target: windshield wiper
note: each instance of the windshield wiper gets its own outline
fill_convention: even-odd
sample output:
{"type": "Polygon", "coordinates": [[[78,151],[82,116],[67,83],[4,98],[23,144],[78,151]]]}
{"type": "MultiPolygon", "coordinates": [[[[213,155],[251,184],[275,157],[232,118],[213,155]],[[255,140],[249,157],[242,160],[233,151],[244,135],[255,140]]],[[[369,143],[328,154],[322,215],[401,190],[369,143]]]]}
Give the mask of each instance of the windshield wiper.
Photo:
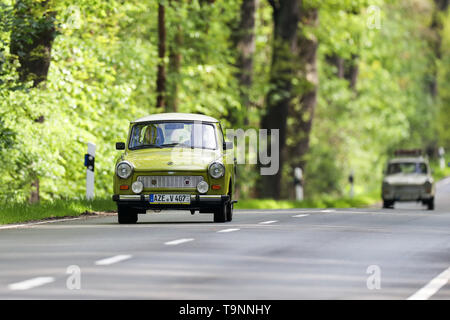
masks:
{"type": "Polygon", "coordinates": [[[167,144],[162,144],[161,147],[167,147],[182,146],[190,148],[192,147],[188,145],[183,143],[169,143],[167,144]]]}
{"type": "Polygon", "coordinates": [[[159,145],[155,144],[141,144],[143,145],[139,145],[133,148],[134,149],[150,148],[154,147],[161,148],[163,148],[159,145]]]}

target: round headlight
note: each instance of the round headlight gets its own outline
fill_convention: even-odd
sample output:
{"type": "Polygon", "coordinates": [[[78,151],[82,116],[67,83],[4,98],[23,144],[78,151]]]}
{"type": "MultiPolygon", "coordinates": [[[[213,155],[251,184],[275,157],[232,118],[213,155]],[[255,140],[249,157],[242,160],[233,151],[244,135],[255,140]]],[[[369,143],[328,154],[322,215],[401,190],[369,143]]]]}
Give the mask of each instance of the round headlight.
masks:
{"type": "Polygon", "coordinates": [[[197,184],[197,188],[198,192],[203,194],[208,192],[209,188],[209,186],[207,182],[205,181],[201,181],[197,184]]]}
{"type": "Polygon", "coordinates": [[[430,181],[426,181],[424,185],[425,189],[425,190],[427,193],[431,193],[432,189],[432,183],[430,181]]]}
{"type": "Polygon", "coordinates": [[[144,186],[142,182],[140,181],[135,181],[132,185],[132,191],[137,194],[141,193],[143,190],[144,186]]]}
{"type": "Polygon", "coordinates": [[[118,164],[117,169],[116,171],[118,176],[123,179],[126,179],[130,177],[132,173],[133,169],[130,163],[128,162],[122,162],[118,164]]]}
{"type": "Polygon", "coordinates": [[[218,162],[215,162],[211,164],[209,168],[209,173],[213,178],[217,179],[223,177],[225,173],[225,168],[223,164],[218,162]]]}

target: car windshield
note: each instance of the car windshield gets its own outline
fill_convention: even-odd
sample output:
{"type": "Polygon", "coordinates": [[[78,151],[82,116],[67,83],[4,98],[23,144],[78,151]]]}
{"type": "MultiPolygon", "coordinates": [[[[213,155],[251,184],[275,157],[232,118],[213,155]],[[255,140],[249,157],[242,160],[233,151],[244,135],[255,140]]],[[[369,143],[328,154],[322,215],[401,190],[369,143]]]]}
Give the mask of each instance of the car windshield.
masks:
{"type": "Polygon", "coordinates": [[[407,162],[403,163],[391,163],[389,164],[387,173],[390,174],[395,174],[399,173],[410,174],[414,173],[425,174],[427,173],[427,167],[425,163],[407,162]]]}
{"type": "Polygon", "coordinates": [[[217,149],[217,144],[214,125],[213,124],[192,122],[162,122],[156,122],[137,124],[133,126],[129,145],[129,149],[156,148],[168,148],[179,147],[192,148],[213,149],[217,149]]]}

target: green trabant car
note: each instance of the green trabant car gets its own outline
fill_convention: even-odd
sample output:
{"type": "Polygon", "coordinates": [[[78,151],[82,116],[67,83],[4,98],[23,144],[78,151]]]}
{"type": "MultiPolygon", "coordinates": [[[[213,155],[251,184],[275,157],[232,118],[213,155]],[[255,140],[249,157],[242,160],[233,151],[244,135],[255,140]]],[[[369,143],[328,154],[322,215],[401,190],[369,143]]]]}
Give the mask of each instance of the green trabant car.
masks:
{"type": "Polygon", "coordinates": [[[388,161],[384,174],[382,188],[383,208],[393,208],[395,201],[418,201],[427,206],[429,210],[434,210],[434,203],[435,187],[429,164],[426,158],[422,157],[420,150],[400,150],[395,153],[396,157],[388,161]]]}
{"type": "Polygon", "coordinates": [[[224,222],[232,220],[233,208],[233,194],[235,179],[235,166],[232,142],[225,142],[222,128],[218,120],[208,116],[194,114],[172,113],[165,113],[147,116],[131,122],[127,142],[116,142],[116,150],[125,150],[117,161],[115,167],[113,200],[118,204],[118,223],[136,223],[140,213],[144,214],[148,210],[163,210],[167,209],[188,210],[193,214],[197,211],[201,213],[213,213],[215,222],[224,222]]]}

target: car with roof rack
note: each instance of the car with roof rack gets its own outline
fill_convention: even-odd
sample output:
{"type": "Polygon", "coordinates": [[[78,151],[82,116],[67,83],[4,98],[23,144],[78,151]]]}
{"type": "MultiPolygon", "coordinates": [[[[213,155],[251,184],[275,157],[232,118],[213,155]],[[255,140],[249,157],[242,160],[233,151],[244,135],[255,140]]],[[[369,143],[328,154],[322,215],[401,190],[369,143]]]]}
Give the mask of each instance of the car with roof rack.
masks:
{"type": "Polygon", "coordinates": [[[116,149],[124,151],[116,161],[113,188],[114,192],[113,199],[117,204],[118,212],[118,222],[122,224],[136,223],[138,219],[138,214],[143,214],[150,210],[190,210],[192,214],[196,212],[213,214],[215,222],[226,222],[232,220],[234,200],[233,193],[235,182],[236,166],[233,151],[233,143],[225,141],[222,126],[217,119],[205,115],[182,113],[163,113],[147,116],[130,122],[127,142],[116,142],[116,149]]]}
{"type": "Polygon", "coordinates": [[[428,160],[422,156],[421,150],[417,149],[411,150],[399,150],[395,151],[395,157],[389,160],[384,171],[382,187],[383,208],[393,208],[396,202],[415,201],[420,202],[430,210],[434,209],[435,186],[428,160]]]}

